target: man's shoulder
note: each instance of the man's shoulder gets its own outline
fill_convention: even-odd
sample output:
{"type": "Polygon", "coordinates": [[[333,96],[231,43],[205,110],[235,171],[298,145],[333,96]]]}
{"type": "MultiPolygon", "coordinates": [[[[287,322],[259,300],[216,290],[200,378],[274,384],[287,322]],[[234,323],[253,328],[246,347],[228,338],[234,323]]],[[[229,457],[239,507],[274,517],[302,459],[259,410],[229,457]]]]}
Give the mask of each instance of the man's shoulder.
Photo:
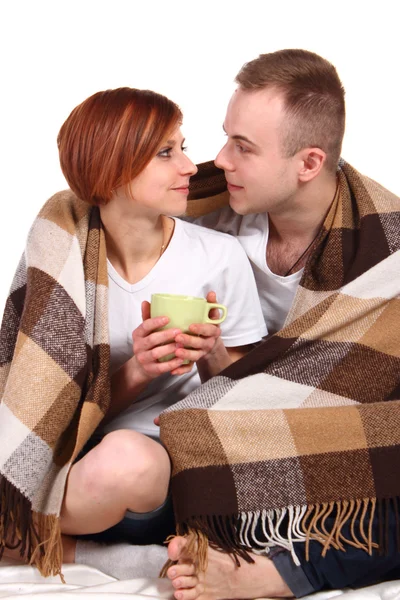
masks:
{"type": "Polygon", "coordinates": [[[234,212],[230,206],[226,206],[213,212],[201,216],[194,219],[190,218],[185,220],[209,229],[229,234],[233,236],[240,236],[242,231],[247,230],[263,230],[268,221],[268,217],[267,213],[257,213],[244,215],[240,215],[234,212]]]}
{"type": "Polygon", "coordinates": [[[219,244],[232,246],[236,246],[238,242],[235,237],[231,232],[223,231],[218,228],[203,225],[203,223],[197,220],[193,222],[185,219],[179,219],[182,232],[192,240],[195,239],[202,240],[214,244],[219,244]]]}
{"type": "Polygon", "coordinates": [[[236,231],[240,225],[241,217],[235,213],[228,205],[212,212],[196,217],[183,217],[184,221],[219,232],[228,233],[232,235],[236,235],[236,231]]]}

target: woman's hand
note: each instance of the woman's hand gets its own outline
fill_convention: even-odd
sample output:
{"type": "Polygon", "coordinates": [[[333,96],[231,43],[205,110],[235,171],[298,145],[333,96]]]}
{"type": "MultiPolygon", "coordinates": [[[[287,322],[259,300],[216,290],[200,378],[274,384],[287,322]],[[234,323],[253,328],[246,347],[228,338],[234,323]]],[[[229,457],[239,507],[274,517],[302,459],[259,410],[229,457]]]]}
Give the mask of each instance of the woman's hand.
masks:
{"type": "Polygon", "coordinates": [[[142,304],[142,314],[143,322],[132,332],[133,349],[134,355],[131,360],[132,362],[131,366],[137,370],[143,380],[148,382],[162,374],[168,372],[175,374],[182,374],[190,371],[193,365],[183,365],[184,359],[180,356],[176,355],[177,346],[176,337],[181,334],[181,329],[169,329],[161,331],[156,331],[166,325],[169,321],[168,317],[150,317],[150,303],[145,301],[142,304]],[[159,362],[159,359],[171,354],[175,354],[176,358],[163,362],[159,362]]]}
{"type": "MultiPolygon", "coordinates": [[[[189,326],[190,333],[179,333],[175,338],[177,345],[175,352],[176,356],[184,360],[188,360],[192,363],[197,362],[206,357],[210,360],[214,352],[218,351],[220,340],[218,343],[221,333],[220,325],[215,325],[208,323],[194,324],[189,326]]],[[[206,301],[212,303],[216,303],[216,293],[212,291],[207,294],[206,301]]],[[[210,317],[218,320],[219,316],[218,309],[212,309],[210,317]]],[[[177,374],[182,374],[181,367],[174,371],[177,374]]]]}

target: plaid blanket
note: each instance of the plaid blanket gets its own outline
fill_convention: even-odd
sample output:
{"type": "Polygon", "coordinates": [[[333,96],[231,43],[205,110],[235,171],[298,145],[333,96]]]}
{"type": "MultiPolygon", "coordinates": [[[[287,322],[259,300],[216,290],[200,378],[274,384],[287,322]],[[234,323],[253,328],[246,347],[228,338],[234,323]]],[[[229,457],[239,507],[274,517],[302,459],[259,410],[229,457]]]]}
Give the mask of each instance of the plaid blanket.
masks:
{"type": "Polygon", "coordinates": [[[42,208],[30,231],[25,252],[17,270],[6,305],[0,335],[0,542],[1,554],[5,547],[17,547],[44,575],[61,574],[62,555],[59,517],[69,468],[86,441],[104,416],[110,400],[107,290],[108,286],[105,241],[98,209],[89,207],[68,191],[54,195],[42,208]]]}
{"type": "Polygon", "coordinates": [[[289,549],[296,563],[295,543],[316,539],[322,544],[324,553],[332,547],[344,550],[349,543],[370,553],[375,545],[384,549],[388,508],[398,514],[400,445],[400,200],[375,182],[361,175],[343,161],[338,173],[340,191],[325,220],[314,251],[307,263],[292,307],[283,328],[242,359],[161,414],[161,438],[170,453],[173,464],[172,492],[179,533],[196,532],[202,557],[208,543],[251,561],[248,551],[266,553],[273,545],[289,549]],[[380,539],[371,539],[374,514],[380,518],[380,539]],[[351,538],[343,538],[344,523],[350,524],[351,538]]]}

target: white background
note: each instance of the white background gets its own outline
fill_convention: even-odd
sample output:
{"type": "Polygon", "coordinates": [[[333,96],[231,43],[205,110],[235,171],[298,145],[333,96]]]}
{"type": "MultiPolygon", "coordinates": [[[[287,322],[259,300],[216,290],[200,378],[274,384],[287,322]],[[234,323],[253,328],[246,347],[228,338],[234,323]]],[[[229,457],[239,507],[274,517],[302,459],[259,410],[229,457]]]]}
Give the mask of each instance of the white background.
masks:
{"type": "Polygon", "coordinates": [[[93,93],[103,89],[125,86],[153,89],[169,96],[180,105],[185,115],[184,128],[191,158],[197,163],[213,158],[223,143],[222,126],[227,102],[234,88],[233,79],[243,63],[263,53],[285,48],[305,48],[320,54],[335,64],[346,89],[347,125],[342,156],[354,166],[400,195],[399,144],[400,140],[399,97],[399,39],[397,14],[400,4],[397,0],[322,0],[311,2],[284,0],[164,0],[2,0],[0,8],[1,93],[0,116],[1,181],[2,186],[0,230],[0,314],[3,308],[13,273],[22,251],[30,224],[45,200],[66,185],[59,168],[56,139],[59,128],[74,106],[93,93]]]}

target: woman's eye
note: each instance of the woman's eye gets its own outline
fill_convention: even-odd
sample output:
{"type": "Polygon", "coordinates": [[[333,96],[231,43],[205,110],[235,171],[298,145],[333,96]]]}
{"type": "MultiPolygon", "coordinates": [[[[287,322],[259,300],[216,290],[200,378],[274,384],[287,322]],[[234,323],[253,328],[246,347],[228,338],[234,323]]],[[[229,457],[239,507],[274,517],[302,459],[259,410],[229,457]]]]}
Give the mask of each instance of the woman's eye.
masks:
{"type": "Polygon", "coordinates": [[[157,155],[157,156],[164,157],[169,157],[171,156],[171,152],[172,148],[164,148],[166,149],[162,149],[157,155]]]}
{"type": "Polygon", "coordinates": [[[182,152],[187,152],[188,148],[187,146],[182,146],[181,148],[182,152]]]}

